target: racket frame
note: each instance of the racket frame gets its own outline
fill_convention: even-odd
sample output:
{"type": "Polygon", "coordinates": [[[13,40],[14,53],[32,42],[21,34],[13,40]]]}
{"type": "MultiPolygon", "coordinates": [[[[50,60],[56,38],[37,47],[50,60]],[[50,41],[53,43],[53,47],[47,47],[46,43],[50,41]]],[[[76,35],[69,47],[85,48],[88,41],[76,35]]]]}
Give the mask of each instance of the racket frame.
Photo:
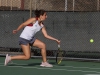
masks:
{"type": "Polygon", "coordinates": [[[62,54],[62,57],[59,58],[61,58],[59,62],[58,60],[59,56],[58,58],[59,51],[60,53],[61,51],[63,55],[63,51],[61,50],[60,45],[59,43],[58,45],[58,50],[56,56],[56,63],[59,64],[60,64],[63,58],[63,56],[62,54]]]}

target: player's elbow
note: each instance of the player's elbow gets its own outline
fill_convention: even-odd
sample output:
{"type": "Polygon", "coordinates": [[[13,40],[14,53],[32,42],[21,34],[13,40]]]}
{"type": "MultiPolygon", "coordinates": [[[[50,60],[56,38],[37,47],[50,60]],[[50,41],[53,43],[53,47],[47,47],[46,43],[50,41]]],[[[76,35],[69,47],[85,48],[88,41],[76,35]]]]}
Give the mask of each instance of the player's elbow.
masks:
{"type": "Polygon", "coordinates": [[[24,27],[28,24],[23,23],[20,25],[24,27]]]}
{"type": "Polygon", "coordinates": [[[44,35],[45,38],[48,38],[48,35],[44,35]]]}

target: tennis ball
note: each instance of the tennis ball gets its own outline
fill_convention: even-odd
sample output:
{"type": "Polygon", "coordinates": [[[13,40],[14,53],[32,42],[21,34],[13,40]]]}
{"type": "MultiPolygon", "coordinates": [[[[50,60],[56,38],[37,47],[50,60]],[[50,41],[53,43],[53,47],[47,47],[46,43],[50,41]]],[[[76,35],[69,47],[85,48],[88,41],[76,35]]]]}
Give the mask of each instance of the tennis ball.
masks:
{"type": "Polygon", "coordinates": [[[95,41],[92,39],[90,39],[90,43],[93,43],[95,41]]]}

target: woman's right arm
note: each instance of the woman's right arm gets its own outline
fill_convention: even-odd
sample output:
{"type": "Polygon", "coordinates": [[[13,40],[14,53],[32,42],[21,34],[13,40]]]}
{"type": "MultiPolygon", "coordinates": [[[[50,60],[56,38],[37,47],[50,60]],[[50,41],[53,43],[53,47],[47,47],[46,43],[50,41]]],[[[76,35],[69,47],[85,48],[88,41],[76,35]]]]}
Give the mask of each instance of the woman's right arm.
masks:
{"type": "Polygon", "coordinates": [[[19,30],[23,28],[29,24],[34,22],[36,19],[37,18],[31,18],[29,19],[20,25],[19,26],[17,29],[13,30],[13,33],[17,33],[19,30]]]}

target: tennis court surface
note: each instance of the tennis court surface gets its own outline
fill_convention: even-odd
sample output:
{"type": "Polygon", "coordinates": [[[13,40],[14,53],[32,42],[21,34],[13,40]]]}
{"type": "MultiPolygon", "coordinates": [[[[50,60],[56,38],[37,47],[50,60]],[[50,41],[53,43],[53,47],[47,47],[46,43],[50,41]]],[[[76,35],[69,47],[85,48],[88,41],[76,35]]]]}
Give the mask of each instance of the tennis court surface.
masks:
{"type": "Polygon", "coordinates": [[[54,58],[53,60],[49,59],[48,61],[55,66],[52,68],[41,67],[39,66],[41,62],[41,59],[36,59],[32,58],[29,60],[13,60],[13,63],[11,63],[7,66],[4,66],[4,63],[5,57],[0,57],[1,61],[0,59],[0,75],[100,75],[100,63],[94,62],[90,62],[74,61],[70,61],[66,60],[62,61],[63,62],[59,65],[56,64],[54,58]]]}

